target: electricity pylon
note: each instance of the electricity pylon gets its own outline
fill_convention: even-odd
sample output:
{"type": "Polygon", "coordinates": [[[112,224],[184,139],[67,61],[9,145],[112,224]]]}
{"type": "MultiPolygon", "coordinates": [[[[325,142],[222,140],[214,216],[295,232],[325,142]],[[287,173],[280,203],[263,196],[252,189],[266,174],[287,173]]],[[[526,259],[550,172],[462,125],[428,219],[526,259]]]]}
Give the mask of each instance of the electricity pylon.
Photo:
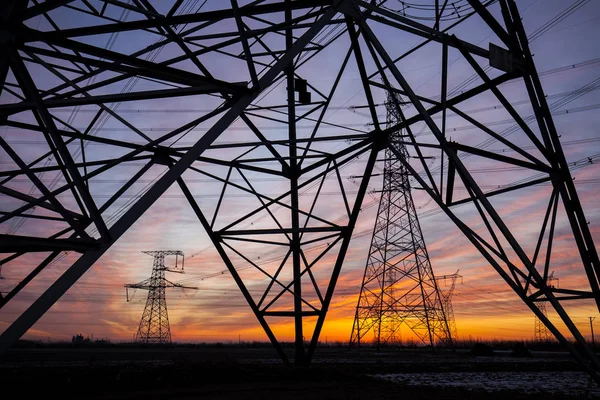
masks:
{"type": "Polygon", "coordinates": [[[149,291],[144,311],[142,315],[136,336],[136,341],[147,344],[166,344],[171,343],[171,335],[167,307],[165,289],[170,288],[197,289],[196,287],[190,287],[171,282],[164,277],[166,272],[184,273],[184,255],[182,251],[168,250],[170,251],[143,251],[143,253],[153,256],[154,260],[152,274],[150,278],[135,284],[125,284],[127,301],[129,301],[128,289],[144,289],[149,291]],[[165,256],[172,256],[176,256],[175,266],[169,268],[165,264],[165,256]],[[182,257],[181,269],[178,266],[178,256],[182,257]]]}
{"type": "MultiPolygon", "coordinates": [[[[540,319],[538,316],[534,316],[535,320],[534,325],[534,342],[547,342],[555,339],[552,334],[540,319]]],[[[553,288],[558,287],[558,283],[559,279],[554,276],[554,270],[548,277],[547,284],[553,288]]],[[[547,318],[546,302],[542,301],[537,302],[538,307],[544,316],[547,318]]]]}
{"type": "Polygon", "coordinates": [[[284,363],[292,361],[280,343],[289,334],[288,323],[294,327],[294,364],[306,365],[314,356],[343,267],[378,154],[386,147],[403,163],[419,187],[507,285],[599,383],[600,361],[570,316],[565,304],[593,299],[600,310],[600,259],[570,171],[588,161],[566,159],[552,114],[594,88],[591,82],[555,102],[546,94],[531,52],[525,26],[533,21],[521,17],[517,0],[460,0],[455,8],[434,0],[398,11],[377,2],[353,0],[294,0],[210,2],[193,9],[182,2],[125,1],[0,1],[0,116],[2,169],[0,176],[0,252],[4,275],[18,274],[19,280],[4,282],[0,309],[9,304],[67,251],[81,256],[64,260],[64,273],[10,322],[0,337],[0,355],[28,331],[142,216],[152,214],[153,206],[169,189],[183,197],[223,261],[252,312],[284,363]],[[397,126],[386,130],[375,109],[390,89],[399,92],[410,103],[397,126]],[[576,244],[577,260],[573,260],[574,285],[552,289],[546,282],[549,269],[566,264],[557,248],[576,244]],[[355,85],[369,109],[368,121],[352,119],[334,107],[355,85]],[[409,74],[415,60],[442,66],[439,85],[424,85],[422,74],[409,74]],[[339,178],[348,165],[361,176],[356,191],[347,191],[339,178]],[[388,135],[402,129],[412,158],[405,159],[388,135]],[[513,208],[500,205],[528,203],[529,219],[514,218],[513,208]],[[538,308],[542,300],[562,324],[555,326],[538,308]],[[266,266],[254,256],[276,249],[276,254],[266,266]],[[534,246],[535,235],[521,229],[526,222],[529,227],[542,226],[534,246]],[[265,279],[258,288],[255,275],[239,267],[248,265],[265,279]],[[472,75],[457,85],[456,76],[472,75]],[[499,115],[510,119],[491,125],[499,115]],[[249,201],[234,202],[239,194],[249,201]],[[474,113],[472,104],[484,105],[474,113]]]}
{"type": "MultiPolygon", "coordinates": [[[[350,345],[360,345],[371,331],[376,347],[394,342],[401,325],[406,324],[423,343],[433,346],[438,342],[452,346],[452,338],[442,299],[430,261],[412,197],[408,171],[399,158],[388,148],[385,152],[383,182],[377,217],[355,315],[350,341],[350,345]]],[[[399,96],[388,93],[386,105],[388,127],[394,127],[400,120],[397,110],[402,102],[399,96]]],[[[409,157],[406,147],[402,142],[402,132],[398,130],[390,135],[390,142],[405,160],[409,157]]]]}
{"type": "Polygon", "coordinates": [[[446,275],[436,276],[437,281],[446,281],[447,279],[451,279],[450,289],[446,290],[439,290],[442,298],[442,303],[451,336],[454,342],[458,337],[456,323],[453,309],[452,300],[456,284],[457,279],[461,278],[462,281],[462,275],[458,274],[459,270],[457,270],[454,274],[450,274],[446,275]]]}

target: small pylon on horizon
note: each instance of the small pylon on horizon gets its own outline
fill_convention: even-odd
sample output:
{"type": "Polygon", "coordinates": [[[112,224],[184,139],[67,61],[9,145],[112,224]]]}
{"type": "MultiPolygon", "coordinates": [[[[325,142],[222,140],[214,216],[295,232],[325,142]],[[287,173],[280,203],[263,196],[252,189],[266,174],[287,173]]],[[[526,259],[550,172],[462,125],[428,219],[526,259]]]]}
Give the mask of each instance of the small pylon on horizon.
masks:
{"type": "Polygon", "coordinates": [[[135,284],[125,284],[127,300],[129,302],[129,296],[128,289],[144,289],[149,291],[146,303],[137,332],[135,336],[135,341],[147,344],[169,344],[172,342],[166,300],[166,288],[198,289],[195,287],[190,287],[168,281],[165,276],[166,272],[184,273],[184,255],[182,251],[176,250],[169,250],[165,251],[143,251],[143,253],[153,256],[154,260],[152,274],[150,278],[135,284]],[[176,256],[175,267],[167,267],[164,260],[166,256],[176,256]],[[178,266],[179,257],[182,257],[181,267],[178,266]]]}

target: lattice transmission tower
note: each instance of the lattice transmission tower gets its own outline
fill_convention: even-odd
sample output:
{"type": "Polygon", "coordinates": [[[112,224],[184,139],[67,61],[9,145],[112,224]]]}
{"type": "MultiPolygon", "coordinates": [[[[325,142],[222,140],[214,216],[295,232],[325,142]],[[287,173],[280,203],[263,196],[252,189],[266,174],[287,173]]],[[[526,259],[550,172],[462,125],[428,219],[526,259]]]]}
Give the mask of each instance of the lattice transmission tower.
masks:
{"type": "Polygon", "coordinates": [[[152,273],[150,278],[135,284],[125,284],[127,300],[129,301],[128,289],[144,289],[149,291],[145,306],[135,338],[139,342],[147,344],[167,344],[171,343],[171,334],[165,293],[167,288],[197,289],[197,288],[174,283],[166,279],[165,274],[167,272],[184,273],[184,255],[182,251],[174,250],[169,250],[165,251],[143,251],[143,253],[154,257],[152,273]],[[165,265],[165,256],[176,256],[175,266],[170,267],[165,265]],[[178,257],[182,258],[181,267],[178,266],[178,257]]]}
{"type": "MultiPolygon", "coordinates": [[[[452,345],[451,331],[445,313],[443,302],[431,264],[417,215],[410,187],[410,175],[400,159],[388,148],[385,153],[382,190],[370,248],[355,315],[350,341],[350,346],[363,344],[367,335],[372,334],[372,341],[378,348],[382,345],[393,343],[396,339],[402,324],[406,324],[422,342],[433,346],[437,341],[446,345],[452,345]]],[[[398,113],[400,105],[404,103],[398,95],[389,93],[386,103],[387,127],[394,127],[401,119],[398,113]]],[[[409,158],[401,130],[396,130],[388,137],[391,143],[405,160],[409,158]]]]}
{"type": "Polygon", "coordinates": [[[442,289],[438,286],[441,295],[444,312],[449,328],[450,333],[453,341],[456,341],[458,337],[458,333],[453,309],[452,300],[456,284],[456,281],[460,278],[462,282],[462,275],[458,274],[459,270],[457,270],[454,274],[450,274],[438,276],[436,276],[437,282],[442,281],[446,282],[449,278],[451,281],[450,286],[447,290],[442,289]]]}
{"type": "MultiPolygon", "coordinates": [[[[556,340],[552,334],[544,324],[538,316],[534,316],[535,320],[534,325],[534,342],[546,342],[556,340]]],[[[554,271],[547,277],[547,283],[551,288],[558,287],[559,279],[554,276],[554,271]]],[[[541,313],[547,318],[546,302],[540,301],[536,302],[541,313]]]]}

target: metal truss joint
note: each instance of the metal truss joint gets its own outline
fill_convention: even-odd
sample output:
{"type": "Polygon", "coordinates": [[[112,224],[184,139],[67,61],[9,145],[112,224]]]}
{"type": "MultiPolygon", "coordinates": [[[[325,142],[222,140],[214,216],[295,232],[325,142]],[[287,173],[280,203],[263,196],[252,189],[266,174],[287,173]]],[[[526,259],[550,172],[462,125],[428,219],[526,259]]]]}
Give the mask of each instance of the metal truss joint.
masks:
{"type": "Polygon", "coordinates": [[[345,15],[355,19],[365,19],[360,9],[359,4],[358,6],[359,1],[355,0],[341,0],[333,7],[337,10],[345,15]]]}
{"type": "Polygon", "coordinates": [[[170,150],[162,147],[157,147],[154,151],[154,153],[152,159],[155,164],[162,165],[169,167],[172,167],[173,163],[173,161],[170,156],[170,150]]]}
{"type": "Polygon", "coordinates": [[[489,45],[489,65],[494,68],[498,69],[507,73],[511,73],[517,71],[524,71],[524,63],[519,59],[518,54],[516,58],[514,51],[508,50],[494,44],[490,42],[489,45]]]}
{"type": "Polygon", "coordinates": [[[373,142],[372,146],[378,151],[380,151],[388,148],[392,142],[392,132],[388,131],[389,130],[384,131],[376,129],[371,134],[373,142]]]}

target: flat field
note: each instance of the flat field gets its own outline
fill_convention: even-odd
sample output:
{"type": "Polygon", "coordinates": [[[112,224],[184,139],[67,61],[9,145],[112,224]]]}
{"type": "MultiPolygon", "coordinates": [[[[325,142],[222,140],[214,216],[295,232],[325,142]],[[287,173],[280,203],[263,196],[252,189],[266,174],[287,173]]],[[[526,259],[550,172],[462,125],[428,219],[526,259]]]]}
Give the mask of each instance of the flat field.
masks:
{"type": "Polygon", "coordinates": [[[600,390],[568,355],[562,352],[531,352],[531,357],[515,357],[508,351],[495,351],[493,356],[473,356],[468,350],[390,349],[379,351],[372,349],[347,350],[342,347],[319,347],[310,368],[289,367],[280,362],[273,349],[249,346],[201,346],[158,348],[103,347],[99,348],[24,348],[10,350],[0,361],[0,385],[3,393],[18,393],[26,397],[43,395],[47,397],[103,399],[280,399],[444,399],[573,399],[600,398],[600,390]]]}

